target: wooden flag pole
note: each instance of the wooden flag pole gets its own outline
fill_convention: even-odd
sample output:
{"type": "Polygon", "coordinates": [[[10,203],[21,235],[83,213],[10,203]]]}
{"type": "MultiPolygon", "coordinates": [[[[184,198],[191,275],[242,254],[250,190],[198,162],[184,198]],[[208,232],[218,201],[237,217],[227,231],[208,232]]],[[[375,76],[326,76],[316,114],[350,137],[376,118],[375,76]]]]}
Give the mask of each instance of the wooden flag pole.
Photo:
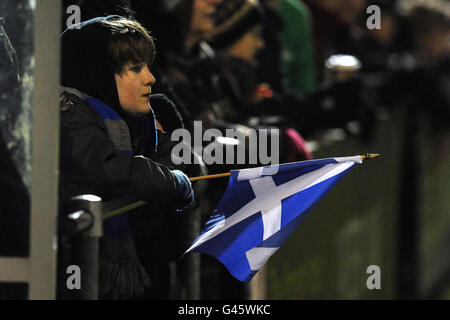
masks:
{"type": "Polygon", "coordinates": [[[196,177],[190,178],[189,179],[191,182],[200,180],[211,179],[219,178],[223,177],[227,177],[231,176],[231,173],[221,173],[223,174],[218,174],[203,176],[196,177]]]}
{"type": "MultiPolygon", "coordinates": [[[[188,179],[192,182],[202,180],[210,179],[214,179],[218,178],[227,177],[231,176],[231,173],[221,173],[223,174],[205,175],[207,176],[193,177],[188,179]]],[[[376,158],[380,156],[380,154],[374,154],[368,153],[362,156],[363,161],[364,160],[368,160],[376,158]]]]}

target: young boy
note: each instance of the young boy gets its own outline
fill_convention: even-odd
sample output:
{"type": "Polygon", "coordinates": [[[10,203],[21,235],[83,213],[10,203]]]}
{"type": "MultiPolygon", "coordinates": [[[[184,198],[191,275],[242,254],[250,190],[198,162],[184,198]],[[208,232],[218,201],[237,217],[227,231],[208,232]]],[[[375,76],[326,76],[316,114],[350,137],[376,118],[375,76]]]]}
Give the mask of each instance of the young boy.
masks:
{"type": "Polygon", "coordinates": [[[150,283],[148,275],[149,268],[144,269],[139,261],[131,235],[145,241],[143,233],[161,230],[162,215],[169,207],[181,212],[193,203],[192,187],[187,177],[182,171],[174,170],[171,160],[170,136],[163,132],[150,103],[151,88],[156,80],[150,70],[155,54],[154,42],[146,30],[135,21],[117,16],[110,16],[90,20],[65,31],[62,36],[62,93],[61,98],[60,201],[63,206],[71,197],[83,194],[95,194],[106,200],[122,195],[130,195],[150,203],[145,216],[132,214],[128,217],[123,215],[104,222],[104,235],[100,243],[100,294],[102,298],[116,299],[138,297],[150,283]]]}

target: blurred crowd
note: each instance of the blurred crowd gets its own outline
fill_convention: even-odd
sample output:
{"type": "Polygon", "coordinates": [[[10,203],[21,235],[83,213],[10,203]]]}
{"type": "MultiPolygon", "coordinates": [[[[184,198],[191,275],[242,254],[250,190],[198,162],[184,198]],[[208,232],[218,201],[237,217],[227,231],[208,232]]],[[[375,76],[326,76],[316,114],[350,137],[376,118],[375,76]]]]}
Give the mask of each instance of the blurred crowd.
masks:
{"type": "Polygon", "coordinates": [[[289,146],[282,155],[291,160],[309,158],[310,154],[306,145],[299,144],[304,138],[309,139],[323,128],[343,128],[347,134],[357,134],[368,140],[374,131],[377,107],[392,107],[407,93],[412,91],[426,99],[433,97],[436,101],[426,101],[436,121],[448,120],[446,80],[449,44],[449,1],[438,1],[433,7],[422,1],[386,1],[346,0],[342,1],[276,0],[247,1],[243,0],[201,0],[97,1],[65,1],[67,5],[80,4],[83,20],[108,14],[131,15],[148,28],[155,39],[158,55],[151,69],[157,80],[154,92],[166,94],[176,105],[186,128],[191,128],[193,120],[203,120],[203,127],[228,128],[238,124],[251,127],[272,126],[282,128],[283,141],[289,146]],[[380,10],[380,29],[369,29],[368,21],[372,14],[365,12],[370,5],[376,5],[380,10]],[[427,86],[419,85],[418,91],[410,87],[420,83],[419,78],[427,86]],[[297,133],[292,136],[288,134],[293,130],[297,133]],[[433,88],[440,92],[428,92],[433,88]]]}
{"type": "MultiPolygon", "coordinates": [[[[148,29],[155,40],[157,55],[150,69],[157,79],[152,93],[165,94],[168,99],[163,99],[159,120],[167,133],[182,127],[194,132],[194,121],[202,121],[203,129],[214,128],[225,133],[228,128],[245,133],[250,129],[279,129],[280,149],[280,163],[312,159],[317,144],[306,143],[320,140],[326,130],[339,128],[345,135],[359,137],[363,143],[370,143],[376,131],[377,120],[381,114],[400,105],[424,112],[437,132],[447,132],[450,118],[450,69],[450,1],[435,1],[433,7],[423,1],[311,0],[179,0],[82,1],[65,0],[64,7],[74,4],[81,6],[82,20],[113,14],[133,17],[148,29]],[[377,5],[381,15],[374,16],[366,11],[369,5],[377,5]],[[368,20],[380,18],[380,28],[369,28],[368,20]]],[[[245,286],[223,275],[227,273],[205,257],[202,262],[204,267],[202,283],[215,284],[215,290],[202,288],[202,298],[236,298],[245,296],[245,286]]],[[[227,181],[208,182],[198,196],[203,222],[213,210],[225,190],[227,181]]],[[[231,169],[248,167],[249,165],[203,165],[198,174],[227,172],[231,169]]],[[[180,297],[182,291],[161,284],[159,291],[151,297],[180,297]]],[[[188,248],[186,242],[181,247],[188,248]]],[[[158,288],[157,278],[154,288],[158,288]]]]}

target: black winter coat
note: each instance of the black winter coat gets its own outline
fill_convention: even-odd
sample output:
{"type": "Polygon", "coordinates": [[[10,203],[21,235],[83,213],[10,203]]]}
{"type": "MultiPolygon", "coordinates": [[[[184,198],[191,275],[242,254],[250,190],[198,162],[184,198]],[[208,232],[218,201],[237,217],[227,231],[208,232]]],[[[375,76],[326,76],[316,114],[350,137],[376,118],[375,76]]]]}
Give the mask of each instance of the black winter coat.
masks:
{"type": "Polygon", "coordinates": [[[157,201],[162,204],[174,199],[178,199],[180,194],[178,181],[170,171],[170,154],[172,146],[169,134],[158,131],[158,143],[155,150],[154,146],[149,146],[143,150],[140,145],[140,128],[139,121],[128,121],[134,156],[116,154],[114,144],[109,137],[104,122],[91,106],[75,95],[64,93],[61,117],[60,182],[61,186],[61,201],[65,202],[72,197],[82,194],[96,194],[105,200],[120,195],[130,195],[140,200],[149,201],[157,201]]]}
{"type": "MultiPolygon", "coordinates": [[[[141,298],[167,298],[169,285],[168,268],[169,261],[178,257],[185,244],[181,247],[179,241],[169,238],[173,233],[173,228],[182,230],[179,219],[175,219],[173,207],[185,207],[185,200],[180,199],[179,183],[170,170],[175,169],[184,170],[183,166],[174,167],[171,161],[171,152],[173,145],[170,139],[170,134],[158,131],[157,145],[150,144],[144,148],[141,145],[141,132],[140,121],[127,119],[134,156],[116,154],[115,148],[108,134],[104,122],[89,104],[77,96],[65,93],[62,97],[60,159],[60,211],[67,212],[68,201],[71,197],[83,194],[92,194],[100,196],[104,202],[121,195],[130,195],[140,200],[148,201],[148,205],[132,210],[127,216],[135,247],[140,260],[150,277],[152,284],[141,298]]],[[[60,248],[66,249],[59,254],[66,256],[64,261],[69,261],[70,244],[61,238],[60,248]]],[[[61,298],[67,299],[63,280],[60,285],[61,298]]],[[[59,269],[61,279],[65,279],[64,266],[59,269]]],[[[173,122],[169,127],[177,125],[173,122]]]]}

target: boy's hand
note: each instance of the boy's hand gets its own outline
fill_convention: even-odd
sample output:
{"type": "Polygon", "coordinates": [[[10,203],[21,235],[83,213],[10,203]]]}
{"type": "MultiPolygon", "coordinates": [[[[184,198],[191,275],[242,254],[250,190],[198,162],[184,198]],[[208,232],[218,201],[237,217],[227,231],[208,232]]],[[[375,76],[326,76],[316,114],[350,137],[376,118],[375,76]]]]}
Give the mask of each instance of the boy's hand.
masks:
{"type": "Polygon", "coordinates": [[[182,171],[178,170],[172,170],[171,172],[174,174],[178,181],[180,186],[181,197],[182,199],[181,203],[176,202],[178,203],[177,204],[175,208],[178,212],[182,212],[190,208],[194,203],[194,194],[191,182],[190,183],[189,179],[182,171]]]}

